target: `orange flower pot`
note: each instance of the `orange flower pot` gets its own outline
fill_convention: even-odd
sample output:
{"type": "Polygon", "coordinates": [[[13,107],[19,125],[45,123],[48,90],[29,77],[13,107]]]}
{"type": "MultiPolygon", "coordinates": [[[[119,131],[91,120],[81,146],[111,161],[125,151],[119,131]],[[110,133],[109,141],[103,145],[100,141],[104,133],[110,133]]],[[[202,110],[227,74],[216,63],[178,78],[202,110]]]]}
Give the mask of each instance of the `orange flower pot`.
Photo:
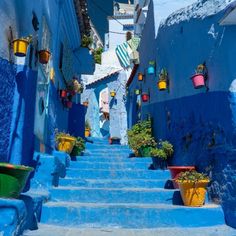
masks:
{"type": "Polygon", "coordinates": [[[71,153],[76,141],[76,138],[68,136],[63,136],[59,138],[58,149],[60,151],[61,151],[65,152],[69,154],[71,153]]]}
{"type": "Polygon", "coordinates": [[[86,128],[85,131],[85,137],[89,137],[90,135],[90,129],[86,128]]]}
{"type": "Polygon", "coordinates": [[[42,64],[47,64],[49,61],[51,53],[47,50],[40,50],[39,53],[39,62],[42,64]]]}
{"type": "Polygon", "coordinates": [[[138,73],[138,81],[143,81],[143,74],[142,73],[138,73]]]}

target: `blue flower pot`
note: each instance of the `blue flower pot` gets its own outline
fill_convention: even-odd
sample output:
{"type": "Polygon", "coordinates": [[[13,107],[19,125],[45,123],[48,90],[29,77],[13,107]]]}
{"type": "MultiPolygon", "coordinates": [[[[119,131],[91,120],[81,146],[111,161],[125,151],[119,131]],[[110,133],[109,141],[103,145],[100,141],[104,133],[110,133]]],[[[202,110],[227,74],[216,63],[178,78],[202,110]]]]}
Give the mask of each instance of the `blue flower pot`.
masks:
{"type": "Polygon", "coordinates": [[[155,69],[154,66],[149,66],[148,69],[148,74],[154,74],[155,73],[155,69]]]}

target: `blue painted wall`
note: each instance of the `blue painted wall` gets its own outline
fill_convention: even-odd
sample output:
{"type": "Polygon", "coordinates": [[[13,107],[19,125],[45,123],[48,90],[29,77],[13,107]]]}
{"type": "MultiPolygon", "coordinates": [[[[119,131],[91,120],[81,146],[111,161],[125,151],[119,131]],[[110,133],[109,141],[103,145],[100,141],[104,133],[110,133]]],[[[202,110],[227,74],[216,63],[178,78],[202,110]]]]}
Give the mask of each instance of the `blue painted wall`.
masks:
{"type": "Polygon", "coordinates": [[[127,143],[126,131],[127,129],[127,113],[125,103],[126,105],[126,98],[125,93],[126,91],[125,86],[127,78],[126,72],[122,71],[116,74],[86,86],[86,90],[83,96],[85,101],[87,98],[89,101],[89,106],[86,113],[86,120],[88,120],[91,126],[92,130],[92,136],[97,137],[116,137],[121,138],[121,143],[123,144],[127,143]],[[108,126],[108,131],[101,129],[99,124],[101,112],[100,114],[99,109],[99,99],[101,91],[106,87],[108,88],[109,98],[109,114],[110,118],[108,126]],[[116,91],[116,95],[113,99],[110,95],[110,91],[114,90],[116,91]]]}
{"type": "MultiPolygon", "coordinates": [[[[144,91],[150,91],[150,102],[142,105],[141,111],[143,119],[150,113],[154,121],[154,133],[156,138],[168,139],[174,144],[175,150],[174,158],[170,160],[170,164],[177,165],[196,165],[198,170],[207,172],[213,180],[209,190],[211,199],[215,202],[221,203],[224,209],[226,221],[229,225],[236,227],[236,192],[235,183],[236,175],[235,136],[235,80],[236,76],[235,61],[236,47],[234,40],[236,33],[236,26],[224,27],[217,24],[224,15],[224,10],[205,18],[198,17],[182,20],[174,24],[174,20],[184,15],[184,11],[174,14],[159,29],[157,37],[153,37],[154,33],[153,20],[153,13],[149,11],[140,48],[141,60],[139,71],[145,72],[150,59],[154,59],[157,63],[157,72],[154,76],[147,75],[145,81],[139,84],[136,77],[130,87],[130,102],[128,106],[132,108],[136,102],[133,92],[137,86],[141,86],[144,91]],[[209,79],[207,83],[210,91],[206,92],[206,88],[194,90],[190,77],[194,74],[197,65],[206,62],[209,74],[209,79]],[[158,91],[157,84],[159,71],[164,67],[168,69],[170,81],[170,91],[158,91]]],[[[129,126],[133,123],[137,116],[137,111],[133,109],[128,112],[132,115],[129,126]]],[[[200,5],[192,11],[199,10],[200,5]]],[[[207,12],[207,8],[202,10],[207,12]]]]}

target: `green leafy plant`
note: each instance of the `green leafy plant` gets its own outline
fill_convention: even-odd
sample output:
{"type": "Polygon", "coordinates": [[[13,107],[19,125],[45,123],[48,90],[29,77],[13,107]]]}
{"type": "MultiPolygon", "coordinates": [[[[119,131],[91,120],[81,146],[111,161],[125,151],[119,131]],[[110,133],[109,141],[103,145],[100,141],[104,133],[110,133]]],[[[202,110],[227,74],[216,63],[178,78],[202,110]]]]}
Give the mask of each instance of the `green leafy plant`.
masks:
{"type": "Polygon", "coordinates": [[[85,142],[83,138],[79,137],[77,137],[76,140],[75,144],[71,153],[71,156],[77,156],[81,155],[81,154],[85,149],[85,142]]]}
{"type": "Polygon", "coordinates": [[[173,145],[167,141],[161,141],[159,144],[161,149],[164,151],[167,157],[168,158],[169,158],[173,155],[174,151],[173,145]]]}
{"type": "Polygon", "coordinates": [[[210,180],[210,179],[206,174],[197,172],[196,170],[192,170],[188,171],[182,172],[179,174],[178,175],[176,179],[175,178],[176,182],[181,183],[181,182],[196,183],[202,181],[203,181],[209,182],[210,180]]]}
{"type": "Polygon", "coordinates": [[[101,60],[102,56],[103,48],[98,48],[94,50],[93,53],[94,58],[95,62],[95,63],[100,64],[101,64],[101,60]]]}
{"type": "Polygon", "coordinates": [[[86,35],[83,35],[81,45],[83,47],[87,47],[87,48],[91,45],[93,41],[91,37],[86,35]]]}
{"type": "Polygon", "coordinates": [[[159,76],[159,80],[167,80],[168,78],[168,74],[166,69],[164,68],[163,68],[160,73],[159,76]]]}
{"type": "Polygon", "coordinates": [[[58,143],[62,137],[68,136],[66,137],[73,137],[69,135],[71,134],[69,134],[64,132],[59,132],[56,128],[55,133],[55,139],[56,143],[58,143]]]}
{"type": "Polygon", "coordinates": [[[154,157],[159,158],[163,160],[167,160],[167,156],[166,152],[162,149],[154,148],[152,148],[150,152],[151,157],[154,157]]]}

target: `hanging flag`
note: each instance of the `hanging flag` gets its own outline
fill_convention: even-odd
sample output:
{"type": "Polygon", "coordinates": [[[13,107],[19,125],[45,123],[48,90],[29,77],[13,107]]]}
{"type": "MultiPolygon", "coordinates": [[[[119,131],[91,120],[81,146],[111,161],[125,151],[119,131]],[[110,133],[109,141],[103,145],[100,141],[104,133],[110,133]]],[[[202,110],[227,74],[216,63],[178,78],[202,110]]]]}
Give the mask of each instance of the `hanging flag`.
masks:
{"type": "Polygon", "coordinates": [[[125,68],[129,67],[130,65],[130,56],[129,56],[132,52],[132,50],[127,42],[124,43],[116,47],[116,54],[120,61],[122,66],[125,68]]]}

